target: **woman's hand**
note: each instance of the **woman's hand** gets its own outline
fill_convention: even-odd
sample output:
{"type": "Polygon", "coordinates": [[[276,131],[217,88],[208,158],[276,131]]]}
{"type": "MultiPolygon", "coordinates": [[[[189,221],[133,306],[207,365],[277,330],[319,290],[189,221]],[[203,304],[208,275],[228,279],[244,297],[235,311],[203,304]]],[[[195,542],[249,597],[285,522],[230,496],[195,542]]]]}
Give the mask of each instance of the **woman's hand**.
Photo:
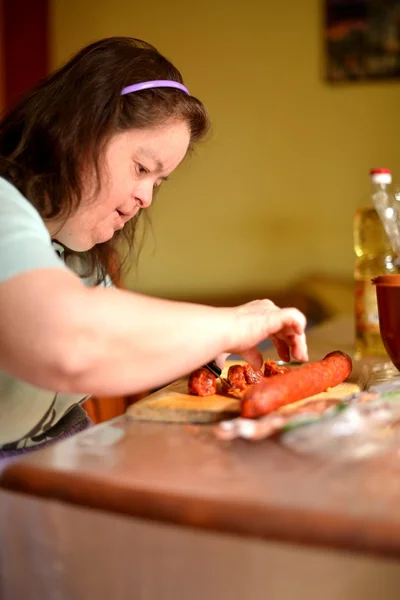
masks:
{"type": "Polygon", "coordinates": [[[270,338],[274,344],[281,359],[288,362],[291,356],[300,361],[308,361],[308,354],[305,336],[306,318],[300,311],[294,308],[279,308],[270,300],[264,299],[253,301],[230,310],[233,310],[234,322],[232,333],[232,341],[227,351],[231,353],[240,354],[254,369],[261,369],[263,362],[262,356],[256,346],[266,338],[270,338]]]}

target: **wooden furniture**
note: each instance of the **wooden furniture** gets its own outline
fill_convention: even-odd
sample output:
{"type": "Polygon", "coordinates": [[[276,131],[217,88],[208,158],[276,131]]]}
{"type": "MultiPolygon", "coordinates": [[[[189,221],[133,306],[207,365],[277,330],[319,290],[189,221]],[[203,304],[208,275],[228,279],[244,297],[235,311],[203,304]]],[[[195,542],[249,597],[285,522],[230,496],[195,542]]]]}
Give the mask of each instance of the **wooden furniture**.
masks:
{"type": "Polygon", "coordinates": [[[124,414],[129,404],[128,399],[124,397],[91,397],[82,404],[83,407],[86,411],[90,419],[96,424],[115,418],[116,416],[124,414]]]}
{"type": "Polygon", "coordinates": [[[85,401],[82,406],[86,411],[90,419],[96,424],[98,424],[112,419],[125,413],[128,407],[147,395],[147,392],[121,397],[100,397],[94,396],[85,401]]]}
{"type": "Polygon", "coordinates": [[[125,417],[119,417],[74,438],[20,460],[3,472],[2,485],[6,488],[36,496],[161,522],[265,539],[396,556],[400,556],[400,466],[397,453],[356,464],[336,464],[316,458],[299,457],[272,441],[221,443],[206,429],[200,431],[172,424],[134,422],[125,417]]]}
{"type": "Polygon", "coordinates": [[[106,421],[116,418],[116,417],[124,414],[130,405],[134,403],[138,400],[147,395],[146,391],[145,393],[128,396],[115,397],[95,396],[91,397],[82,404],[83,407],[86,411],[89,417],[96,425],[106,421]]]}
{"type": "MultiPolygon", "coordinates": [[[[365,461],[338,464],[320,458],[297,455],[271,440],[251,443],[240,440],[224,443],[216,441],[209,427],[140,422],[122,416],[25,457],[8,466],[1,475],[0,518],[4,551],[0,556],[7,573],[14,573],[21,567],[36,582],[34,595],[26,597],[23,581],[7,580],[14,595],[2,595],[7,600],[18,597],[47,598],[52,590],[61,590],[69,600],[84,597],[121,599],[130,590],[132,597],[162,600],[215,598],[219,600],[240,598],[284,600],[305,596],[309,600],[376,599],[393,600],[398,597],[400,570],[394,561],[400,554],[400,464],[397,451],[365,461]],[[95,556],[99,566],[92,575],[86,563],[95,556]],[[33,558],[42,555],[41,567],[33,558]]],[[[352,350],[352,319],[345,319],[320,327],[308,337],[314,359],[333,349],[352,350]]]]}
{"type": "MultiPolygon", "coordinates": [[[[1,482],[4,487],[39,496],[139,517],[225,532],[353,550],[393,554],[400,552],[400,519],[397,508],[400,497],[400,464],[395,453],[356,464],[336,464],[318,459],[293,454],[275,441],[267,440],[257,443],[246,443],[240,440],[229,443],[217,441],[209,427],[186,427],[179,424],[136,422],[125,415],[55,445],[36,452],[17,461],[3,472],[1,482]]],[[[337,322],[318,328],[309,337],[311,356],[318,357],[332,349],[349,350],[352,336],[348,321],[337,322]]]]}
{"type": "Polygon", "coordinates": [[[246,536],[223,534],[90,509],[48,499],[0,491],[0,570],[0,596],[2,600],[111,600],[294,600],[399,600],[400,570],[398,561],[324,549],[305,547],[246,536]]]}

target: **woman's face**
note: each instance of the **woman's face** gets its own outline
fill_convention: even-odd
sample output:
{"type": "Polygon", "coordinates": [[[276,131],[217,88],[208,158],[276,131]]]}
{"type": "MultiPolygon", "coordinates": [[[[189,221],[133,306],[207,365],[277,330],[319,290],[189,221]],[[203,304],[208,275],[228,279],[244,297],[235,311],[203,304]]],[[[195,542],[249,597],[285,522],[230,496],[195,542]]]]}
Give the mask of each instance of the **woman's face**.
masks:
{"type": "Polygon", "coordinates": [[[97,244],[110,240],[116,231],[121,229],[140,209],[149,207],[152,201],[153,191],[169,176],[185,157],[190,141],[190,133],[186,122],[178,121],[155,128],[132,130],[117,134],[108,143],[101,169],[101,187],[97,194],[95,178],[85,183],[81,203],[76,212],[63,223],[48,222],[47,226],[53,238],[72,250],[80,252],[88,250],[97,244]]]}

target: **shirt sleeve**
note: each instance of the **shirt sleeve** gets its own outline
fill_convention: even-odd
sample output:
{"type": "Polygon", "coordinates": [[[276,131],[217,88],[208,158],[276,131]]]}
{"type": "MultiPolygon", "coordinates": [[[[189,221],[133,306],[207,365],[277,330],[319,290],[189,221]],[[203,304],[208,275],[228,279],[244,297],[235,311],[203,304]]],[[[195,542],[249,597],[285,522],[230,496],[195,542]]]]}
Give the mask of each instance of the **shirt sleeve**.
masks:
{"type": "Polygon", "coordinates": [[[3,178],[0,178],[0,283],[23,272],[44,268],[52,268],[67,269],[66,265],[57,255],[52,246],[51,238],[39,213],[17,189],[3,178]]]}

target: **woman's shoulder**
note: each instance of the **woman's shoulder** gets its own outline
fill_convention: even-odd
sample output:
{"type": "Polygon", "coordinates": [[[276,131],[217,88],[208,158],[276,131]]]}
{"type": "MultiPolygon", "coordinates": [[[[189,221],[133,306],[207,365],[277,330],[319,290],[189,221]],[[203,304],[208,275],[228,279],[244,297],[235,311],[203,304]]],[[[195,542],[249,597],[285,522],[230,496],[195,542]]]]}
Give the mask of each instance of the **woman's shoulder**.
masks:
{"type": "Polygon", "coordinates": [[[64,264],[57,255],[52,246],[50,235],[40,215],[33,205],[25,198],[17,188],[4,178],[0,177],[0,283],[5,281],[23,272],[46,268],[65,268],[64,264]]]}
{"type": "Polygon", "coordinates": [[[18,189],[15,185],[3,177],[0,176],[0,215],[5,218],[15,215],[19,215],[22,219],[23,217],[41,225],[41,229],[45,228],[44,223],[38,211],[18,189]]]}

